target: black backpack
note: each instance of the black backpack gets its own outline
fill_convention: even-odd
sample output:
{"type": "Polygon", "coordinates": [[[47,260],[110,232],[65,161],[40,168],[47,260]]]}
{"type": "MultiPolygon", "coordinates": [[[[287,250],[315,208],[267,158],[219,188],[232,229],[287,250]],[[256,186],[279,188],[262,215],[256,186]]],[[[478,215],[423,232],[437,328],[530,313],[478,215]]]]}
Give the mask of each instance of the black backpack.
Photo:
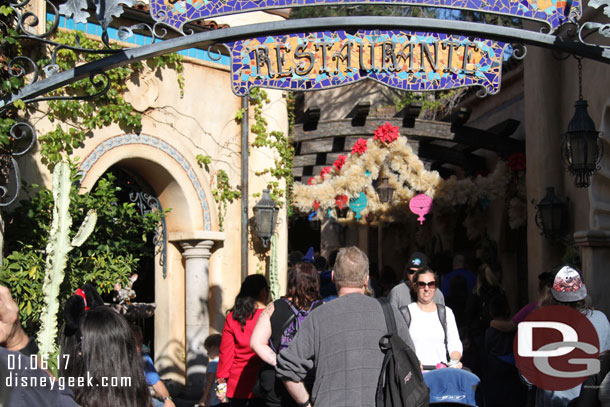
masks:
{"type": "Polygon", "coordinates": [[[386,298],[378,298],[384,312],[388,333],[380,339],[379,346],[385,355],[376,391],[376,407],[428,407],[430,400],[430,392],[424,380],[419,361],[414,351],[398,336],[394,313],[390,304],[386,298]]]}
{"type": "MultiPolygon", "coordinates": [[[[444,341],[447,361],[451,360],[448,348],[447,325],[446,313],[446,309],[445,305],[441,304],[436,304],[437,308],[437,313],[442,326],[444,331],[444,341]]],[[[408,327],[410,327],[411,319],[410,311],[408,306],[401,306],[399,310],[406,322],[408,327]]]]}

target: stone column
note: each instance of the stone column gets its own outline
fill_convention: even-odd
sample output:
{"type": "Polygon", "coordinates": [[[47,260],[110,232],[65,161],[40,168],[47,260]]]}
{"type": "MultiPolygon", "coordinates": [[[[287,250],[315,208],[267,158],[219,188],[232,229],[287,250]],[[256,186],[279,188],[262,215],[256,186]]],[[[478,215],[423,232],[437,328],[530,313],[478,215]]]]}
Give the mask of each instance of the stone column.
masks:
{"type": "Polygon", "coordinates": [[[558,63],[553,57],[551,51],[528,46],[528,54],[524,61],[524,90],[526,163],[526,188],[528,204],[527,237],[529,302],[537,298],[538,274],[544,271],[550,271],[553,266],[558,263],[563,254],[563,247],[542,236],[535,222],[536,206],[528,202],[533,200],[536,204],[543,198],[547,187],[554,187],[558,196],[565,196],[564,187],[564,172],[560,152],[561,134],[566,131],[568,117],[563,121],[558,118],[558,112],[562,112],[561,101],[564,97],[564,89],[562,85],[561,69],[557,69],[558,63]]]}
{"type": "Polygon", "coordinates": [[[610,286],[610,273],[607,272],[607,266],[610,261],[610,231],[602,230],[587,230],[574,233],[574,244],[581,249],[582,272],[589,296],[595,308],[602,311],[610,316],[610,297],[607,293],[607,287],[610,286]]]}
{"type": "Polygon", "coordinates": [[[209,262],[213,240],[189,240],[180,242],[184,252],[186,279],[185,299],[186,317],[186,351],[187,373],[187,386],[196,389],[201,389],[203,385],[206,371],[206,355],[203,343],[209,333],[210,316],[208,307],[209,293],[209,262]]]}

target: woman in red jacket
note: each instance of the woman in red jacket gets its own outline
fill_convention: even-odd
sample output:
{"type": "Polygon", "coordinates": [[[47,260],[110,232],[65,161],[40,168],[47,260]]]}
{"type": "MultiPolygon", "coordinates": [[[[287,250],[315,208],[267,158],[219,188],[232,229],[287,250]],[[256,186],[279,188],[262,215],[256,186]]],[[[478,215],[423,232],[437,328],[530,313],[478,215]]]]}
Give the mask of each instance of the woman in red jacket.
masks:
{"type": "Polygon", "coordinates": [[[225,322],[222,336],[217,374],[217,394],[222,401],[224,395],[219,390],[226,386],[226,395],[229,399],[231,407],[257,407],[263,405],[265,401],[253,398],[252,389],[257,379],[259,371],[263,361],[250,349],[250,338],[259,316],[265,307],[269,296],[269,287],[264,275],[250,275],[243,282],[239,293],[236,298],[234,307],[230,310],[225,322]]]}

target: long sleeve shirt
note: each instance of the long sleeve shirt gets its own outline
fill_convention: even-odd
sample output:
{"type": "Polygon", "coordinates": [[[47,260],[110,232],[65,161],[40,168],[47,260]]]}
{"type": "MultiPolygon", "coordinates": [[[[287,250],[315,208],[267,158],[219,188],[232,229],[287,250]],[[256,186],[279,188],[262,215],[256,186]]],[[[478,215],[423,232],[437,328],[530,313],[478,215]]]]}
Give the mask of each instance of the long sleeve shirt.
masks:
{"type": "Polygon", "coordinates": [[[216,374],[217,379],[227,379],[227,396],[230,398],[237,398],[246,399],[252,397],[252,389],[256,381],[262,362],[260,358],[250,349],[250,338],[259,316],[263,309],[256,309],[254,316],[246,321],[243,331],[239,321],[234,320],[232,312],[227,316],[223,330],[220,348],[218,367],[216,374]]]}

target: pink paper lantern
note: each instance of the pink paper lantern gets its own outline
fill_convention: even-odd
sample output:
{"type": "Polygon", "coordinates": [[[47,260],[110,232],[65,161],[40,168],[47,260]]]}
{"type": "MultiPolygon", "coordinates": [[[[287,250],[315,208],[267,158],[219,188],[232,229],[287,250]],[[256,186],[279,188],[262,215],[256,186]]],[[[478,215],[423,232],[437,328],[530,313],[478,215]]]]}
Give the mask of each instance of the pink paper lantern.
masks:
{"type": "Polygon", "coordinates": [[[418,219],[420,222],[420,226],[425,220],[424,214],[425,215],[431,211],[433,203],[433,199],[425,194],[418,194],[412,198],[409,202],[409,208],[414,214],[419,215],[418,219]]]}

